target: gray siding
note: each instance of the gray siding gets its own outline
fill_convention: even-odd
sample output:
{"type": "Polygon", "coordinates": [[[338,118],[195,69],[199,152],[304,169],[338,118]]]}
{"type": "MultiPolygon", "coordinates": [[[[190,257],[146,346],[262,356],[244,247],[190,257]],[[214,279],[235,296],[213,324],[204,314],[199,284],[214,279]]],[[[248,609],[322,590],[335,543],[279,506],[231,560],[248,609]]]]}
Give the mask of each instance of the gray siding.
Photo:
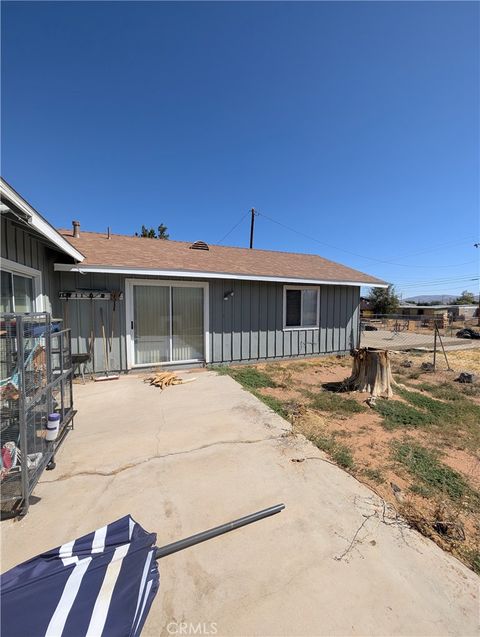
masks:
{"type": "MultiPolygon", "coordinates": [[[[260,282],[221,280],[210,280],[209,285],[209,302],[210,362],[221,363],[267,360],[347,352],[358,344],[359,328],[359,288],[344,286],[320,286],[320,314],[319,329],[283,331],[283,284],[260,282]],[[232,290],[233,296],[224,301],[224,295],[232,290]]],[[[73,301],[61,301],[58,311],[72,331],[73,337],[72,348],[74,352],[89,352],[92,332],[94,336],[93,362],[95,371],[103,371],[104,361],[100,314],[102,307],[108,338],[112,332],[112,303],[108,301],[73,301]]],[[[88,289],[125,290],[125,275],[116,275],[57,273],[59,290],[88,289]]],[[[126,345],[125,300],[117,303],[113,327],[112,352],[110,356],[111,368],[115,370],[126,370],[126,345]]]]}
{"type": "Polygon", "coordinates": [[[283,284],[243,281],[216,280],[210,283],[210,358],[212,363],[221,363],[275,359],[347,352],[358,345],[359,328],[358,330],[360,292],[358,287],[338,286],[320,286],[320,308],[319,329],[291,330],[283,330],[283,284]],[[224,302],[223,295],[233,290],[235,295],[224,302]]]}
{"type": "MultiPolygon", "coordinates": [[[[103,312],[107,344],[111,349],[109,353],[110,366],[112,370],[123,371],[127,370],[126,347],[126,331],[125,300],[117,302],[113,313],[113,303],[109,301],[70,300],[66,301],[56,300],[59,315],[63,318],[65,326],[72,329],[72,353],[79,353],[92,352],[92,365],[86,369],[98,372],[105,369],[101,314],[103,312]]],[[[58,291],[69,291],[79,289],[120,290],[125,292],[125,277],[121,275],[86,274],[57,272],[58,291]]]]}
{"type": "Polygon", "coordinates": [[[54,262],[60,258],[60,254],[51,248],[41,239],[24,227],[16,223],[2,213],[1,217],[1,257],[39,271],[42,275],[42,284],[45,310],[55,313],[55,308],[53,301],[57,295],[56,277],[54,271],[54,262]]]}

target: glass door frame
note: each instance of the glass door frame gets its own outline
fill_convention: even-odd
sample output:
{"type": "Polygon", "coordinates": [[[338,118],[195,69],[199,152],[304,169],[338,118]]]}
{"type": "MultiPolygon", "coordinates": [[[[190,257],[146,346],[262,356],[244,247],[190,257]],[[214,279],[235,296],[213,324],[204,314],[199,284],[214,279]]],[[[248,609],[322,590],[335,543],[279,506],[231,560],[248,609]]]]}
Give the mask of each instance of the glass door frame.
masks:
{"type": "MultiPolygon", "coordinates": [[[[209,282],[159,279],[129,278],[125,280],[126,338],[127,368],[129,369],[171,365],[202,362],[210,363],[209,344],[210,339],[209,326],[209,282]],[[135,364],[134,316],[134,285],[143,286],[183,287],[196,288],[202,288],[204,291],[203,298],[204,302],[203,311],[204,333],[204,358],[175,361],[171,360],[157,363],[135,364]]],[[[170,352],[171,348],[173,321],[170,321],[170,352]]]]}

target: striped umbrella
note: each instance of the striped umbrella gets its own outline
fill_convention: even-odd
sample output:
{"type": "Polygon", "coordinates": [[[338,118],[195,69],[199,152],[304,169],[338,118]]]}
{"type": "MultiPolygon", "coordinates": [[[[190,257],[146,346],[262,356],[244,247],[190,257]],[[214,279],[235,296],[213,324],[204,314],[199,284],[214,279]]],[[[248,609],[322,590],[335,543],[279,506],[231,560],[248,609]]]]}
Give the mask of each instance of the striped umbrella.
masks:
{"type": "Polygon", "coordinates": [[[147,532],[130,516],[126,516],[91,533],[38,556],[15,567],[1,576],[1,634],[7,637],[135,637],[139,635],[159,587],[158,559],[279,512],[285,505],[277,505],[159,548],[155,546],[156,534],[147,532]]]}
{"type": "Polygon", "coordinates": [[[52,637],[84,635],[98,637],[103,634],[133,636],[139,635],[150,607],[159,587],[159,576],[155,553],[156,535],[147,532],[128,515],[74,541],[69,542],[19,565],[1,576],[2,615],[1,620],[2,634],[8,636],[36,637],[42,635],[52,637]]]}

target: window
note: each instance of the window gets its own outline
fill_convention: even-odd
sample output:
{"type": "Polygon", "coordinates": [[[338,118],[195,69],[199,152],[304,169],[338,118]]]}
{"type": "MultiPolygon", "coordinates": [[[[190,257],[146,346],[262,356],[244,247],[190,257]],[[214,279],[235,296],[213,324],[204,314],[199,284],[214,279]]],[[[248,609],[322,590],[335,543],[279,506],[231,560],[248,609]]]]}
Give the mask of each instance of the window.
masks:
{"type": "Polygon", "coordinates": [[[318,328],[319,295],[319,287],[314,287],[285,286],[284,291],[284,329],[305,328],[318,328]]]}
{"type": "MultiPolygon", "coordinates": [[[[29,313],[35,311],[35,289],[34,280],[32,277],[2,269],[1,274],[1,292],[0,311],[6,313],[29,313]]],[[[3,265],[6,260],[2,260],[2,267],[3,265]]]]}

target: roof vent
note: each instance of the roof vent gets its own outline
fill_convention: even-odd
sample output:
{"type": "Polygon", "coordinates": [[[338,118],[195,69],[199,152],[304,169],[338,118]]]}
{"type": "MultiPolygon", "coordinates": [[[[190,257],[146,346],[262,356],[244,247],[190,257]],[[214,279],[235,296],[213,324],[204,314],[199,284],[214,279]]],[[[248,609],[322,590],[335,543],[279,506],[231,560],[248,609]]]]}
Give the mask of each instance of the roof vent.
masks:
{"type": "Polygon", "coordinates": [[[208,251],[210,249],[209,248],[208,244],[203,241],[196,241],[191,245],[190,245],[189,249],[200,250],[204,250],[208,251]]]}

